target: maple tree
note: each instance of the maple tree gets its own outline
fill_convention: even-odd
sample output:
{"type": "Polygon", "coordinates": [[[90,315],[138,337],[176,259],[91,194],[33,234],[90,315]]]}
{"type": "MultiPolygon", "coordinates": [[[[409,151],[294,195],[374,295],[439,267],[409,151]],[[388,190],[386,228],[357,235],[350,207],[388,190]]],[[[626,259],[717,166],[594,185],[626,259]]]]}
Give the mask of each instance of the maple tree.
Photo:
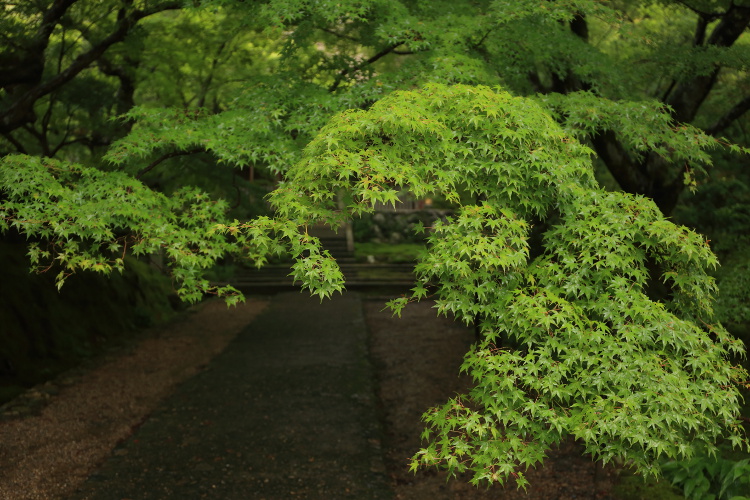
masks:
{"type": "Polygon", "coordinates": [[[414,459],[414,465],[441,465],[453,471],[473,470],[475,481],[523,481],[522,469],[541,461],[548,447],[571,435],[599,460],[623,459],[643,473],[659,474],[659,457],[686,458],[715,451],[719,439],[746,446],[739,419],[741,387],[748,375],[732,361],[745,350],[713,316],[715,257],[704,238],[668,218],[687,191],[710,181],[715,155],[743,153],[742,123],[748,107],[745,30],[750,20],[750,7],[730,1],[635,2],[462,1],[205,1],[187,5],[169,1],[115,0],[95,4],[81,0],[3,2],[0,96],[0,229],[26,234],[33,266],[56,270],[60,287],[71,272],[121,270],[125,254],[163,253],[186,301],[217,292],[231,302],[242,298],[235,289],[212,287],[203,273],[220,259],[234,254],[262,266],[275,253],[294,255],[293,276],[323,298],[344,288],[339,266],[306,229],[319,221],[336,226],[383,203],[397,203],[399,192],[442,196],[456,205],[456,216],[428,231],[428,249],[417,265],[414,295],[391,302],[394,311],[430,295],[439,310],[480,326],[483,338],[467,355],[464,368],[476,380],[474,390],[426,414],[428,445],[414,459]],[[229,209],[232,190],[220,173],[231,167],[284,178],[270,197],[273,214],[241,218],[229,209]]]}

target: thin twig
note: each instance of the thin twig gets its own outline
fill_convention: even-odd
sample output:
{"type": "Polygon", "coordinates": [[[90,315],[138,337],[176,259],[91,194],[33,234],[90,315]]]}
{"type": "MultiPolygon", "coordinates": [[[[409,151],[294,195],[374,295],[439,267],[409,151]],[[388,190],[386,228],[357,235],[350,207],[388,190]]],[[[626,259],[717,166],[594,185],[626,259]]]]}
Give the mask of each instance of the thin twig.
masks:
{"type": "Polygon", "coordinates": [[[205,148],[197,148],[192,150],[184,151],[178,151],[167,153],[163,155],[141,170],[136,174],[135,179],[140,180],[142,176],[152,170],[161,163],[166,160],[173,157],[189,155],[205,152],[205,148]]]}
{"type": "Polygon", "coordinates": [[[353,68],[346,68],[341,71],[329,89],[329,92],[334,92],[342,82],[345,76],[355,71],[357,71],[389,54],[402,44],[401,41],[400,43],[387,47],[360,64],[353,68]]]}
{"type": "Polygon", "coordinates": [[[331,34],[339,38],[346,39],[351,41],[360,42],[360,40],[354,37],[347,35],[339,33],[329,28],[321,27],[318,28],[323,31],[331,34]]]}

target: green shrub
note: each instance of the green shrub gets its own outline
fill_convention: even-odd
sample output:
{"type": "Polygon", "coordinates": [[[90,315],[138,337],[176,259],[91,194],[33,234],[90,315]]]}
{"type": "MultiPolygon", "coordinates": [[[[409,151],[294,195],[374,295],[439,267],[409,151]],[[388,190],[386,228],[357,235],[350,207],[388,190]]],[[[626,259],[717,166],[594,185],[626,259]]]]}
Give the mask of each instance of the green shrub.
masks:
{"type": "Polygon", "coordinates": [[[688,500],[750,500],[750,496],[745,496],[750,490],[750,459],[735,460],[722,458],[714,458],[706,456],[700,456],[684,461],[670,461],[663,464],[662,469],[666,478],[670,479],[674,485],[680,487],[688,500]]]}

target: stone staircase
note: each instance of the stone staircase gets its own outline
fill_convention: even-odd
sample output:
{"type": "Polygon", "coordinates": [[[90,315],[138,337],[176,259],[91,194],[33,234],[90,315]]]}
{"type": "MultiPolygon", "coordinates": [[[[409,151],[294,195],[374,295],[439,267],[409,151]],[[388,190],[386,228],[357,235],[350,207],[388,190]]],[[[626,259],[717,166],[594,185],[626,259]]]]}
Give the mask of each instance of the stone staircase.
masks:
{"type": "MultiPolygon", "coordinates": [[[[327,227],[315,227],[310,230],[310,234],[319,238],[324,248],[329,251],[338,263],[345,277],[345,285],[347,289],[355,289],[375,287],[408,288],[414,286],[413,264],[381,264],[359,263],[355,260],[353,245],[347,237],[345,228],[337,232],[327,227]]],[[[253,268],[244,268],[238,271],[227,283],[244,292],[253,293],[259,293],[285,290],[299,287],[299,282],[295,285],[289,273],[291,272],[291,262],[287,263],[267,265],[259,269],[253,268]]]]}
{"type": "Polygon", "coordinates": [[[343,228],[337,232],[326,226],[316,226],[309,229],[309,234],[318,238],[324,248],[330,252],[340,265],[353,263],[355,262],[354,249],[354,242],[347,235],[348,228],[343,228]]]}
{"type": "MultiPolygon", "coordinates": [[[[396,287],[401,288],[414,286],[413,266],[408,264],[389,264],[339,263],[345,278],[345,285],[347,289],[378,287],[396,287]]],[[[244,269],[236,273],[234,277],[224,284],[229,284],[242,291],[252,293],[295,288],[299,287],[299,282],[295,285],[290,275],[290,264],[283,265],[271,265],[258,269],[244,269]]]]}

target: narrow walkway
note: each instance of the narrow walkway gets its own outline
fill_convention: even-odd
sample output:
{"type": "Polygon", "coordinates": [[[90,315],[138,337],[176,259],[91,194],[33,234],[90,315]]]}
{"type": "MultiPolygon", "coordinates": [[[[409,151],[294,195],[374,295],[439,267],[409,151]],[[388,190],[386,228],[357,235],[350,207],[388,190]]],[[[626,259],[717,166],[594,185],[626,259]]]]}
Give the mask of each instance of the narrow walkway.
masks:
{"type": "Polygon", "coordinates": [[[380,447],[380,429],[370,364],[367,356],[365,327],[360,298],[352,292],[321,302],[305,293],[292,292],[276,295],[269,306],[201,373],[186,382],[149,417],[132,437],[115,450],[105,465],[73,496],[73,500],[169,500],[216,499],[227,500],[308,498],[313,499],[391,499],[380,447]]]}

